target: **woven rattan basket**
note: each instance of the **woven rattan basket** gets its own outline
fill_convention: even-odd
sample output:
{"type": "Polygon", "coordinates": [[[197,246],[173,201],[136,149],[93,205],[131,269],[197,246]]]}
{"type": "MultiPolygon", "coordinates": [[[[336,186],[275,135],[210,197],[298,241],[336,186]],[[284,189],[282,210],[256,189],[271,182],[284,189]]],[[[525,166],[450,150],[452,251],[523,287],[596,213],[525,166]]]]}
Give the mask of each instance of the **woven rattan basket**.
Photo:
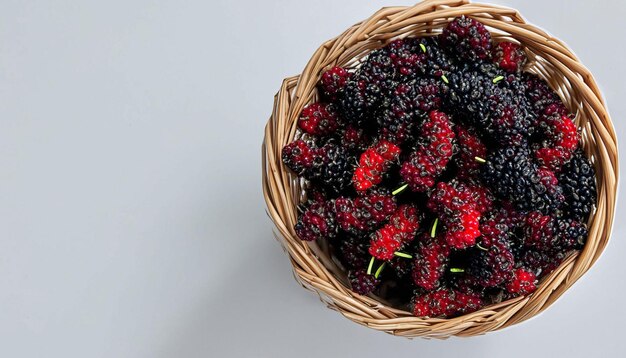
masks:
{"type": "Polygon", "coordinates": [[[290,257],[297,280],[305,287],[318,293],[321,299],[331,308],[357,323],[398,336],[444,338],[451,336],[473,336],[504,328],[526,320],[545,310],[591,267],[601,254],[607,244],[613,223],[618,177],[618,154],[615,132],[599,90],[591,74],[562,42],[543,31],[527,23],[516,10],[484,4],[474,4],[464,0],[428,0],[411,7],[397,7],[383,8],[368,19],[351,27],[341,35],[324,43],[313,55],[301,75],[285,79],[276,97],[272,114],[266,127],[263,148],[263,186],[268,213],[276,226],[277,236],[290,257]],[[559,94],[570,111],[576,114],[576,122],[582,130],[583,148],[592,159],[596,169],[598,195],[596,211],[589,220],[589,238],[583,250],[567,258],[554,272],[543,278],[537,290],[532,294],[489,306],[473,313],[450,319],[423,319],[414,317],[408,312],[392,308],[374,296],[362,296],[352,292],[346,284],[346,274],[335,264],[324,243],[307,243],[297,238],[293,228],[297,220],[297,207],[304,198],[303,184],[281,163],[281,148],[296,136],[296,121],[303,107],[317,98],[316,84],[322,72],[335,65],[353,66],[373,49],[381,47],[393,39],[408,36],[426,36],[435,34],[453,18],[462,15],[473,17],[489,27],[495,39],[513,39],[526,47],[530,61],[529,70],[546,79],[559,94]]]}

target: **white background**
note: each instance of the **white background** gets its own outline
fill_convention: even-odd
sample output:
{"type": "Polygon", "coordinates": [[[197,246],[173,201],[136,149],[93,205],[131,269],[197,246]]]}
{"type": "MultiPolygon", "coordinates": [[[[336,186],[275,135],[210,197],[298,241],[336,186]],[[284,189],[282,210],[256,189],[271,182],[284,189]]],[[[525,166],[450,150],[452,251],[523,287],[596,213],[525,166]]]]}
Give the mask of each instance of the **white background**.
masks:
{"type": "MultiPolygon", "coordinates": [[[[384,5],[412,4],[408,1],[383,2],[365,1],[16,1],[0,1],[0,357],[430,357],[499,356],[503,357],[616,356],[626,349],[623,334],[625,285],[623,199],[619,201],[613,239],[600,261],[547,312],[525,324],[477,338],[442,341],[406,340],[357,326],[326,307],[293,280],[290,265],[272,234],[261,193],[260,149],[264,127],[282,78],[299,73],[316,47],[384,5]]],[[[606,96],[618,133],[625,132],[624,5],[619,1],[508,1],[501,2],[519,9],[526,18],[567,42],[595,75],[606,96]]]]}

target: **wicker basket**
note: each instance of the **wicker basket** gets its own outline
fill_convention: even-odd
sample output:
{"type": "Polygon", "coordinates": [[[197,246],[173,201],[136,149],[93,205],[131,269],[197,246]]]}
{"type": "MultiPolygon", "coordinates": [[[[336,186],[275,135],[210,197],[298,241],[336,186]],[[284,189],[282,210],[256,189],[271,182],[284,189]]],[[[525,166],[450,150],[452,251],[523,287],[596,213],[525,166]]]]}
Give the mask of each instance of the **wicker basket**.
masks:
{"type": "Polygon", "coordinates": [[[489,5],[469,3],[465,0],[428,0],[411,7],[397,7],[383,8],[368,19],[353,26],[339,36],[324,43],[314,54],[301,75],[285,79],[276,97],[272,114],[266,127],[263,148],[263,187],[269,215],[276,225],[278,237],[290,257],[297,280],[305,287],[317,293],[327,305],[357,323],[398,336],[444,338],[451,336],[472,336],[507,327],[526,320],[546,309],[589,269],[598,258],[607,244],[613,223],[618,177],[618,154],[615,132],[599,90],[591,74],[578,60],[565,44],[526,22],[516,10],[489,5]],[[450,319],[425,319],[414,317],[408,312],[392,308],[374,296],[362,296],[352,292],[347,285],[346,275],[335,263],[323,243],[306,243],[297,238],[293,228],[297,218],[297,206],[304,199],[303,182],[297,179],[281,162],[281,148],[296,136],[296,122],[299,114],[305,105],[317,99],[316,85],[322,72],[335,65],[352,67],[372,49],[379,48],[394,39],[407,36],[426,36],[435,34],[453,18],[461,15],[473,17],[489,27],[495,39],[512,39],[524,45],[530,59],[529,70],[547,80],[563,99],[565,104],[576,116],[576,124],[582,128],[583,147],[596,167],[598,183],[597,211],[589,220],[589,237],[584,250],[570,256],[553,272],[542,279],[538,288],[533,294],[489,306],[473,313],[450,319]]]}

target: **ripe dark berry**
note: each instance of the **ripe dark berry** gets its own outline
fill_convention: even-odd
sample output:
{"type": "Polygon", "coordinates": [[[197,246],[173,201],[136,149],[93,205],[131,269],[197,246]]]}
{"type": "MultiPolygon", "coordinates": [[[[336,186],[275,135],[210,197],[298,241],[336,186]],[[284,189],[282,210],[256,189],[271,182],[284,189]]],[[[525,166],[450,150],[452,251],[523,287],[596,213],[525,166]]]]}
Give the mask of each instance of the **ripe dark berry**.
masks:
{"type": "Polygon", "coordinates": [[[521,262],[528,270],[536,275],[537,278],[542,277],[548,274],[558,267],[564,258],[564,254],[557,251],[548,250],[548,251],[531,248],[521,251],[520,256],[521,262]]]}
{"type": "Polygon", "coordinates": [[[387,263],[396,277],[406,282],[410,282],[410,276],[412,272],[413,268],[413,261],[406,258],[401,257],[397,257],[387,262],[387,263]]]}
{"type": "Polygon", "coordinates": [[[396,75],[402,78],[407,78],[411,79],[421,75],[431,77],[438,79],[443,75],[447,75],[456,69],[456,65],[451,57],[441,48],[437,37],[422,37],[418,38],[407,38],[393,41],[388,46],[392,61],[396,70],[396,75]]]}
{"type": "Polygon", "coordinates": [[[349,275],[349,280],[351,285],[351,289],[355,292],[362,295],[366,295],[372,292],[377,286],[381,281],[377,279],[373,275],[369,274],[363,269],[359,269],[361,270],[351,271],[349,275]]]}
{"type": "Polygon", "coordinates": [[[455,118],[479,129],[484,138],[506,146],[523,144],[533,132],[531,124],[534,114],[527,99],[519,95],[525,91],[525,86],[518,76],[504,71],[489,63],[482,63],[473,65],[465,65],[461,71],[450,74],[447,104],[453,111],[455,118]]]}
{"type": "Polygon", "coordinates": [[[441,166],[437,166],[424,150],[420,149],[412,153],[407,161],[403,163],[402,168],[400,173],[405,181],[413,191],[425,191],[436,183],[436,177],[446,168],[441,166]]]}
{"type": "Polygon", "coordinates": [[[531,246],[544,251],[551,249],[555,245],[556,239],[553,216],[543,215],[541,212],[535,211],[529,213],[526,217],[524,244],[528,246],[531,246]]]}
{"type": "Polygon", "coordinates": [[[585,225],[575,220],[569,219],[557,219],[556,224],[557,240],[554,247],[561,252],[565,253],[571,250],[575,250],[582,249],[588,237],[588,231],[585,225]]]}
{"type": "Polygon", "coordinates": [[[444,171],[448,162],[452,156],[453,152],[454,144],[453,140],[455,135],[451,128],[448,116],[442,112],[436,111],[431,111],[427,119],[422,126],[422,134],[420,142],[417,148],[403,164],[400,173],[404,180],[413,191],[422,192],[433,186],[437,177],[444,171]]]}
{"type": "Polygon", "coordinates": [[[421,70],[425,65],[427,55],[423,52],[419,46],[420,42],[420,38],[407,38],[395,40],[388,44],[389,54],[394,67],[399,75],[409,77],[421,72],[421,70]]]}
{"type": "Polygon", "coordinates": [[[321,185],[329,189],[335,193],[339,193],[351,185],[354,169],[354,165],[353,164],[356,160],[344,147],[333,143],[329,143],[319,149],[318,154],[322,159],[323,165],[321,168],[321,185]]]}
{"type": "Polygon", "coordinates": [[[545,108],[551,104],[557,104],[564,107],[560,98],[549,86],[544,80],[533,74],[525,73],[523,78],[526,89],[526,95],[529,100],[532,107],[537,115],[542,114],[545,108]]]}
{"type": "Polygon", "coordinates": [[[297,140],[285,146],[282,151],[282,157],[283,163],[298,175],[302,175],[313,166],[316,153],[316,150],[310,146],[304,140],[297,140]]]}
{"type": "Polygon", "coordinates": [[[353,199],[344,197],[335,199],[335,209],[337,222],[343,230],[356,235],[371,231],[387,221],[397,208],[395,198],[387,193],[377,192],[371,192],[364,196],[353,199]]]}
{"type": "Polygon", "coordinates": [[[396,79],[396,70],[390,57],[388,48],[381,48],[370,53],[355,74],[349,78],[344,89],[344,93],[341,99],[341,104],[344,114],[347,118],[355,123],[367,123],[375,120],[376,116],[380,114],[382,110],[388,107],[391,95],[398,83],[396,79]]]}
{"type": "Polygon", "coordinates": [[[322,90],[322,93],[324,96],[332,101],[336,101],[342,94],[345,87],[350,74],[347,70],[341,67],[335,66],[322,74],[320,82],[320,86],[322,90]]]}
{"type": "Polygon", "coordinates": [[[493,198],[490,193],[486,188],[476,185],[470,185],[454,180],[448,183],[444,182],[439,182],[431,192],[426,206],[440,217],[454,216],[461,212],[475,210],[481,213],[491,210],[493,198]]]}
{"type": "Polygon", "coordinates": [[[418,317],[450,317],[461,314],[468,313],[478,310],[482,304],[480,296],[473,294],[467,294],[452,290],[446,289],[441,289],[422,295],[418,295],[415,299],[413,310],[414,315],[418,317]]]}
{"type": "Polygon", "coordinates": [[[495,240],[499,240],[503,237],[505,237],[507,241],[511,242],[522,228],[525,224],[526,216],[518,212],[509,205],[503,205],[503,206],[484,215],[483,219],[480,226],[481,236],[481,245],[485,247],[490,247],[495,240]]]}
{"type": "Polygon", "coordinates": [[[530,212],[526,218],[525,234],[524,241],[525,245],[533,247],[543,251],[556,251],[565,253],[573,249],[580,249],[583,247],[588,235],[587,229],[585,225],[573,219],[556,218],[542,214],[538,212],[530,212]]]}
{"type": "Polygon", "coordinates": [[[453,57],[449,55],[442,47],[438,37],[422,37],[419,41],[421,45],[425,48],[426,60],[423,67],[421,69],[422,74],[439,79],[443,76],[448,76],[453,72],[458,70],[458,65],[453,57]]]}
{"type": "Polygon", "coordinates": [[[338,129],[339,141],[347,150],[352,151],[363,151],[367,148],[371,139],[367,136],[362,128],[359,128],[351,124],[346,125],[348,126],[338,129]]]}
{"type": "Polygon", "coordinates": [[[481,235],[481,242],[486,242],[491,243],[504,235],[508,237],[509,229],[507,225],[503,223],[496,215],[491,215],[483,220],[482,219],[479,228],[481,235]]]}
{"type": "Polygon", "coordinates": [[[317,182],[319,185],[328,189],[335,193],[338,193],[350,185],[354,170],[353,164],[356,160],[347,149],[337,144],[332,140],[325,144],[323,147],[319,148],[302,140],[297,140],[283,147],[282,154],[282,159],[285,164],[297,174],[309,180],[317,182]]]}
{"type": "Polygon", "coordinates": [[[490,123],[491,104],[487,101],[493,94],[496,87],[493,83],[491,78],[487,77],[484,73],[477,69],[469,68],[469,69],[460,71],[453,73],[449,76],[449,85],[448,106],[455,110],[454,114],[461,120],[478,128],[487,128],[490,123]]]}
{"type": "Polygon", "coordinates": [[[514,146],[527,145],[529,136],[535,131],[532,126],[533,115],[528,104],[517,96],[513,91],[503,90],[501,96],[495,96],[491,98],[491,120],[486,130],[492,140],[503,146],[514,146]]]}
{"type": "Polygon", "coordinates": [[[491,42],[491,35],[484,25],[477,21],[471,18],[462,16],[454,19],[445,27],[440,37],[441,44],[449,48],[460,58],[472,61],[484,60],[490,58],[491,42]]]}
{"type": "Polygon", "coordinates": [[[368,252],[369,242],[362,237],[352,236],[347,236],[341,242],[340,247],[340,251],[342,262],[349,268],[354,269],[366,267],[370,257],[368,252]]]}
{"type": "Polygon", "coordinates": [[[339,126],[337,115],[333,105],[331,104],[326,104],[317,102],[309,105],[304,108],[299,118],[298,123],[299,128],[305,132],[314,135],[321,136],[325,136],[336,131],[339,126]]]}
{"type": "Polygon", "coordinates": [[[464,198],[469,201],[473,202],[475,206],[475,210],[482,214],[488,212],[492,210],[495,198],[489,189],[484,186],[477,184],[467,185],[463,192],[464,198]]]}
{"type": "Polygon", "coordinates": [[[397,144],[401,144],[408,140],[414,140],[415,127],[421,123],[429,111],[439,108],[442,102],[442,90],[441,81],[431,78],[418,78],[398,85],[395,90],[394,97],[391,101],[390,108],[381,115],[378,120],[383,138],[397,144]]]}
{"type": "Polygon", "coordinates": [[[479,175],[481,163],[476,160],[476,157],[484,159],[486,157],[487,149],[479,137],[469,130],[461,126],[457,125],[455,128],[457,143],[459,150],[458,154],[455,155],[454,160],[457,167],[457,177],[462,180],[473,181],[477,180],[479,175]]]}
{"type": "Polygon", "coordinates": [[[428,117],[421,127],[421,134],[419,142],[420,146],[425,149],[428,153],[433,155],[435,162],[441,165],[446,165],[438,162],[444,161],[447,163],[451,156],[453,149],[453,140],[455,136],[454,132],[452,130],[452,124],[448,115],[440,111],[434,110],[428,113],[428,117]]]}
{"type": "Polygon", "coordinates": [[[412,277],[415,284],[427,290],[432,290],[440,286],[440,280],[444,273],[449,262],[450,248],[443,242],[436,238],[431,238],[429,234],[425,234],[421,236],[413,266],[412,277]]]}
{"type": "Polygon", "coordinates": [[[461,185],[457,180],[450,183],[440,182],[436,185],[435,189],[431,191],[427,205],[428,208],[439,216],[454,216],[459,212],[474,209],[474,203],[467,202],[461,194],[462,190],[458,190],[461,185]]]}
{"type": "Polygon", "coordinates": [[[379,138],[383,140],[387,141],[396,145],[402,145],[408,142],[413,142],[415,139],[416,126],[417,122],[413,121],[414,118],[408,117],[397,117],[391,113],[390,109],[381,114],[378,120],[382,123],[379,129],[379,138]]]}
{"type": "Polygon", "coordinates": [[[545,213],[552,212],[562,204],[563,198],[562,189],[551,179],[555,176],[545,168],[541,170],[531,159],[529,149],[524,147],[510,147],[498,149],[489,156],[486,163],[481,168],[482,179],[495,195],[504,200],[508,200],[519,210],[523,211],[538,210],[545,213]]]}
{"type": "Polygon", "coordinates": [[[416,111],[421,115],[426,116],[430,111],[441,108],[442,103],[442,99],[445,89],[441,81],[433,78],[419,78],[400,84],[396,89],[395,93],[396,97],[392,103],[391,109],[399,114],[416,111]]]}
{"type": "Polygon", "coordinates": [[[298,219],[295,229],[297,236],[302,240],[309,241],[313,241],[324,238],[334,238],[337,234],[337,226],[336,224],[332,201],[327,201],[323,202],[313,202],[298,219]]]}
{"type": "Polygon", "coordinates": [[[552,108],[548,107],[538,121],[539,127],[543,135],[543,140],[535,151],[535,155],[539,163],[549,168],[553,171],[559,171],[561,167],[569,161],[578,147],[579,136],[577,127],[568,116],[560,114],[552,115],[552,108]]]}
{"type": "Polygon", "coordinates": [[[562,188],[565,199],[563,209],[565,215],[574,219],[585,222],[592,211],[596,201],[597,193],[594,168],[590,162],[585,156],[582,150],[578,150],[573,157],[562,169],[558,176],[558,180],[562,188]]]}
{"type": "Polygon", "coordinates": [[[494,287],[502,284],[510,279],[512,275],[512,271],[515,265],[514,258],[509,245],[504,238],[501,240],[494,240],[486,251],[478,249],[474,249],[471,256],[467,273],[472,281],[476,284],[483,287],[494,287]]]}
{"type": "Polygon", "coordinates": [[[493,60],[499,67],[508,72],[514,73],[522,70],[527,61],[526,54],[519,44],[507,41],[503,41],[495,45],[492,50],[493,60]]]}

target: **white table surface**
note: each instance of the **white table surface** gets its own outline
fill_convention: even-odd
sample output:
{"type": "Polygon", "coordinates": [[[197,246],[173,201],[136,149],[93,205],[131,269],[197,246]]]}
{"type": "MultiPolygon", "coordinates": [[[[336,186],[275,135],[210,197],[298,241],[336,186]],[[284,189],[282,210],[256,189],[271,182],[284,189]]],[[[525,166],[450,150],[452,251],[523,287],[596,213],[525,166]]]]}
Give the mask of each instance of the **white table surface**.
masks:
{"type": "MultiPolygon", "coordinates": [[[[271,109],[273,97],[284,77],[299,73],[318,45],[385,5],[412,4],[408,1],[164,1],[3,1],[0,5],[0,357],[440,357],[559,357],[616,356],[626,349],[623,335],[625,282],[624,199],[620,200],[612,241],[598,263],[544,314],[524,324],[479,338],[438,341],[400,339],[359,326],[328,309],[293,280],[288,260],[273,237],[261,194],[260,151],[263,129],[271,109]]],[[[529,21],[538,24],[568,43],[593,72],[605,94],[618,132],[624,141],[626,106],[623,1],[496,1],[518,8],[529,21]]]]}

